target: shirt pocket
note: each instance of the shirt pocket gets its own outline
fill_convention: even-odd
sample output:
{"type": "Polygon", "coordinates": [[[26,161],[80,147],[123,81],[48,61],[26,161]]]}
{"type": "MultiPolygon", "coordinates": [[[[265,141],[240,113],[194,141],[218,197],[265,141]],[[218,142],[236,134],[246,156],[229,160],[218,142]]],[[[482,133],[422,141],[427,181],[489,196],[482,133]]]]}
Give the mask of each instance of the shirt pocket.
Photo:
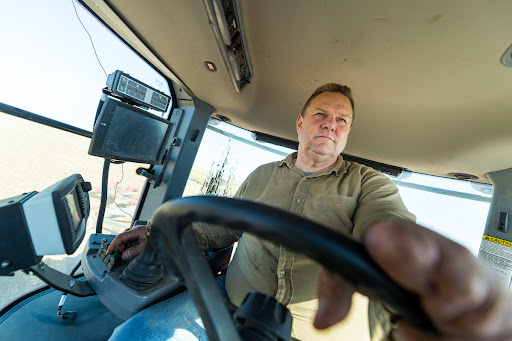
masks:
{"type": "Polygon", "coordinates": [[[315,213],[316,221],[337,231],[347,234],[351,234],[353,230],[353,224],[352,220],[357,204],[357,198],[338,195],[321,195],[318,200],[317,209],[315,213]]]}

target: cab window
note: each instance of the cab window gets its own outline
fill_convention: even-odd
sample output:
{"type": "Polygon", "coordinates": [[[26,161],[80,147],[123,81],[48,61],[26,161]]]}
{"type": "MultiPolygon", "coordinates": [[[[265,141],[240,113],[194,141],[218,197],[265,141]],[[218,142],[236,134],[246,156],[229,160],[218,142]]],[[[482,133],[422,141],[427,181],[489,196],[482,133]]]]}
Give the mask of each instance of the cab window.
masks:
{"type": "Polygon", "coordinates": [[[283,159],[294,150],[269,143],[255,141],[251,132],[212,118],[206,130],[195,160],[193,167],[184,192],[184,196],[211,194],[226,196],[233,196],[241,184],[250,173],[260,165],[283,159]]]}
{"type": "MultiPolygon", "coordinates": [[[[27,192],[40,191],[71,174],[80,173],[86,181],[92,182],[93,189],[90,193],[91,213],[87,223],[87,236],[95,231],[101,191],[103,159],[87,155],[97,108],[108,74],[119,69],[165,93],[170,94],[169,86],[165,78],[155,70],[77,2],[69,1],[32,2],[28,7],[24,1],[14,1],[0,10],[0,26],[5,33],[16,29],[16,34],[0,34],[0,45],[17,47],[3,49],[0,55],[0,73],[2,77],[0,84],[0,144],[2,148],[3,175],[0,179],[0,200],[27,192]]],[[[135,174],[135,169],[144,165],[132,163],[110,165],[107,204],[103,226],[104,233],[117,233],[129,227],[145,181],[144,177],[135,174]]],[[[7,288],[0,296],[0,309],[22,295],[46,284],[36,277],[17,272],[14,278],[0,276],[0,287],[7,288]]],[[[73,255],[44,256],[44,260],[49,266],[68,274],[80,260],[83,244],[73,255]]],[[[154,113],[167,118],[170,109],[165,113],[154,113]]]]}
{"type": "MultiPolygon", "coordinates": [[[[491,185],[426,175],[404,171],[399,177],[389,177],[396,184],[409,211],[416,215],[417,223],[445,236],[465,246],[476,256],[479,249],[490,205],[493,189],[491,185]]],[[[207,194],[232,196],[246,177],[258,166],[269,162],[281,160],[295,150],[266,143],[256,142],[249,131],[212,119],[208,127],[199,150],[185,190],[185,196],[207,194]]]]}

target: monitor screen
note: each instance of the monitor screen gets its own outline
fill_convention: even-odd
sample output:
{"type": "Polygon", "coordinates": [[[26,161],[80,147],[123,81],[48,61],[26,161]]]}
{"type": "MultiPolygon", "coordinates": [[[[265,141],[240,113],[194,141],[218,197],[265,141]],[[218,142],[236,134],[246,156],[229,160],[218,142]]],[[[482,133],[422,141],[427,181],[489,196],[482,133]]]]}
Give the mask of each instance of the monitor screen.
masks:
{"type": "MultiPolygon", "coordinates": [[[[83,199],[85,193],[76,186],[70,189],[72,190],[67,194],[61,193],[63,203],[61,207],[56,207],[57,218],[61,220],[60,224],[63,240],[68,241],[75,248],[79,246],[85,232],[85,226],[84,219],[88,215],[84,209],[87,201],[83,199]]],[[[54,199],[58,200],[58,196],[54,199]]]]}
{"type": "Polygon", "coordinates": [[[143,110],[108,97],[101,110],[95,125],[90,147],[89,154],[101,157],[125,161],[154,164],[160,164],[164,155],[166,145],[172,127],[172,123],[157,116],[151,114],[143,110]]]}
{"type": "Polygon", "coordinates": [[[80,209],[80,205],[78,201],[79,200],[75,190],[74,188],[73,191],[65,196],[69,209],[69,218],[71,225],[71,227],[75,232],[78,227],[79,226],[82,219],[82,217],[80,209]]]}

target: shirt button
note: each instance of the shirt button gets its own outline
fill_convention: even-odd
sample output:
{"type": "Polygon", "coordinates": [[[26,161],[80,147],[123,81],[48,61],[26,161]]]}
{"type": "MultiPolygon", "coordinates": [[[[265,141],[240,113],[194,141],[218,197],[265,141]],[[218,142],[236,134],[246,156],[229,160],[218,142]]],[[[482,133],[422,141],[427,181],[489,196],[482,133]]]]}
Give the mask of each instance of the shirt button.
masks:
{"type": "Polygon", "coordinates": [[[300,202],[300,199],[297,199],[297,202],[300,202]]]}
{"type": "Polygon", "coordinates": [[[286,273],[286,271],[285,270],[281,270],[280,274],[281,272],[281,275],[285,275],[286,273]]]}

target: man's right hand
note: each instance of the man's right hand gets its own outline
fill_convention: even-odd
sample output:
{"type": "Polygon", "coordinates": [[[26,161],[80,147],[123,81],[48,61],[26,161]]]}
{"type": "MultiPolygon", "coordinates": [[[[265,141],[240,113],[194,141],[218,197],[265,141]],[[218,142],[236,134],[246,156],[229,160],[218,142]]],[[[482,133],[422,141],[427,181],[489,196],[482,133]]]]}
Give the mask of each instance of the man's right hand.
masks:
{"type": "Polygon", "coordinates": [[[147,237],[147,227],[144,225],[138,225],[126,230],[118,235],[110,244],[107,250],[107,255],[113,253],[117,246],[117,250],[122,253],[122,259],[127,260],[135,257],[140,254],[143,248],[145,241],[147,237]],[[130,242],[137,241],[140,243],[137,245],[130,247],[130,242]]]}

